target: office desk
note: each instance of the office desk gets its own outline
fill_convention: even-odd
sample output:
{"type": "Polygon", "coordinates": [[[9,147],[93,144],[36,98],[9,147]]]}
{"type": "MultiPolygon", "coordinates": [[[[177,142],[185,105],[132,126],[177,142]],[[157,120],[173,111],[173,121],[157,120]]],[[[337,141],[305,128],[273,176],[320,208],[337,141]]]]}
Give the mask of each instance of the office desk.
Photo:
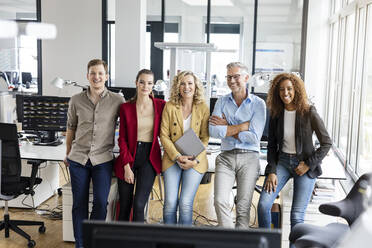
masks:
{"type": "MultiPolygon", "coordinates": [[[[328,155],[324,159],[321,166],[323,173],[317,178],[320,179],[344,180],[346,180],[345,170],[341,163],[331,150],[328,155]]],[[[218,155],[221,151],[218,149],[219,145],[209,145],[207,150],[208,166],[208,172],[215,172],[215,160],[218,155]]],[[[260,153],[260,175],[263,176],[265,175],[265,169],[267,164],[266,155],[266,150],[262,150],[260,153]]]]}
{"type": "Polygon", "coordinates": [[[59,166],[58,162],[63,161],[66,153],[66,147],[64,143],[58,146],[36,146],[30,143],[25,141],[20,141],[20,155],[22,159],[22,176],[29,176],[31,172],[32,167],[26,163],[28,159],[36,159],[45,161],[40,167],[38,173],[38,177],[42,178],[42,183],[38,185],[35,189],[35,193],[33,197],[29,195],[20,196],[10,201],[9,202],[9,207],[17,207],[24,208],[37,207],[56,193],[59,187],[59,166]]]}
{"type": "Polygon", "coordinates": [[[48,161],[52,161],[59,162],[64,160],[66,153],[66,146],[64,142],[60,145],[56,146],[40,146],[34,145],[28,142],[20,142],[20,154],[22,159],[38,159],[48,161]]]}

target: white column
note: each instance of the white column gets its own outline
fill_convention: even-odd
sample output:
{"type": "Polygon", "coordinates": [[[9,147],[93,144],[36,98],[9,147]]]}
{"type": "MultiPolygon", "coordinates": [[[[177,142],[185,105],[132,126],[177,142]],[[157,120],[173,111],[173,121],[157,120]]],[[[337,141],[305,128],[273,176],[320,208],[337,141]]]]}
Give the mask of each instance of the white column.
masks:
{"type": "Polygon", "coordinates": [[[49,83],[57,76],[67,80],[72,80],[84,85],[88,83],[86,76],[87,74],[87,64],[91,59],[102,58],[102,25],[101,21],[102,9],[101,10],[102,0],[62,0],[49,0],[47,1],[41,1],[42,22],[55,24],[57,28],[57,37],[53,40],[42,40],[42,69],[43,95],[70,96],[81,91],[81,89],[73,86],[58,89],[49,83]]]}
{"type": "Polygon", "coordinates": [[[124,87],[135,87],[134,83],[137,72],[145,66],[145,56],[150,56],[145,54],[146,17],[146,0],[116,0],[116,16],[115,29],[116,35],[115,39],[116,49],[115,59],[116,63],[115,74],[115,86],[124,87]]]}

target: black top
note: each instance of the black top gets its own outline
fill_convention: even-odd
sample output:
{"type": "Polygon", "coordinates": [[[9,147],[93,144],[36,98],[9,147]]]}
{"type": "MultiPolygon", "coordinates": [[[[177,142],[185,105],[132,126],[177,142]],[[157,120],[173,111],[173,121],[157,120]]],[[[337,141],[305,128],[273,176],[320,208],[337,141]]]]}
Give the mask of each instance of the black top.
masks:
{"type": "MultiPolygon", "coordinates": [[[[332,142],[322,120],[318,114],[314,106],[310,106],[309,111],[302,116],[296,111],[295,130],[295,138],[296,154],[298,159],[305,162],[310,168],[307,173],[312,179],[322,174],[322,171],[320,166],[321,162],[328,152],[332,145],[332,142]],[[321,146],[315,150],[313,144],[312,135],[314,130],[321,146]]],[[[267,158],[268,164],[266,167],[265,174],[276,173],[276,168],[278,161],[280,152],[282,151],[283,143],[284,121],[284,112],[277,117],[270,119],[269,127],[268,150],[267,158]]]]}

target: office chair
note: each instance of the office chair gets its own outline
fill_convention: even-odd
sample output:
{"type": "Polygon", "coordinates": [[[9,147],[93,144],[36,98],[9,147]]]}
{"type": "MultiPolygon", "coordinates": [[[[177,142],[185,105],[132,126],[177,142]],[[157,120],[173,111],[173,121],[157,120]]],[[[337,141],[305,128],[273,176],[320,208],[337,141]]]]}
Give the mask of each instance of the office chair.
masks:
{"type": "Polygon", "coordinates": [[[325,214],[344,218],[348,224],[334,223],[329,224],[325,227],[321,227],[305,223],[301,223],[294,226],[290,234],[289,239],[293,244],[294,242],[296,248],[314,247],[321,248],[328,248],[333,247],[338,241],[341,238],[349,231],[350,227],[354,222],[366,209],[369,195],[367,196],[368,187],[371,188],[372,184],[372,173],[366,173],[360,177],[346,197],[346,198],[338,202],[322,204],[319,207],[319,211],[325,214]]]}
{"type": "Polygon", "coordinates": [[[39,232],[44,233],[46,229],[43,222],[36,221],[14,220],[10,220],[8,210],[8,201],[13,199],[22,194],[27,194],[34,195],[34,191],[33,188],[35,184],[40,184],[42,180],[40,178],[36,178],[38,168],[42,161],[38,160],[29,160],[27,163],[32,165],[31,177],[21,177],[21,167],[22,169],[17,132],[16,124],[0,123],[0,152],[1,156],[0,163],[0,169],[1,173],[0,182],[0,200],[5,200],[4,216],[4,220],[0,222],[0,231],[5,229],[5,238],[9,238],[9,230],[12,230],[28,240],[28,247],[34,247],[36,243],[30,236],[20,228],[17,226],[28,226],[35,225],[39,226],[39,232]]]}

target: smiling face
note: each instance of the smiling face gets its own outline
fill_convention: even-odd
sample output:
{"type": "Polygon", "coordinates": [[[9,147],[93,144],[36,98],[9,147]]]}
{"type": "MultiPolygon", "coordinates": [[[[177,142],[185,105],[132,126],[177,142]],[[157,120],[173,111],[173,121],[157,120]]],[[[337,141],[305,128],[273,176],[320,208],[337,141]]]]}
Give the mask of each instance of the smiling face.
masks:
{"type": "Polygon", "coordinates": [[[138,78],[137,83],[136,81],[137,92],[138,96],[149,96],[152,91],[154,84],[154,77],[152,74],[148,74],[142,73],[138,78]]]}
{"type": "Polygon", "coordinates": [[[285,109],[290,111],[292,110],[296,110],[294,101],[295,93],[295,89],[293,83],[288,79],[286,79],[281,82],[279,86],[279,94],[280,98],[284,104],[285,109]]]}
{"type": "Polygon", "coordinates": [[[182,98],[182,99],[186,100],[187,99],[193,98],[193,97],[195,93],[195,81],[193,76],[191,75],[186,75],[182,80],[180,83],[179,91],[182,98]]]}
{"type": "Polygon", "coordinates": [[[240,93],[244,94],[246,91],[246,84],[249,78],[249,75],[241,71],[241,68],[237,67],[232,67],[227,70],[227,74],[226,78],[228,86],[234,95],[234,93],[240,93]]]}
{"type": "Polygon", "coordinates": [[[101,64],[96,65],[90,66],[88,71],[87,78],[90,84],[90,87],[94,90],[99,91],[104,89],[105,83],[108,79],[108,75],[105,70],[104,66],[101,64]]]}

